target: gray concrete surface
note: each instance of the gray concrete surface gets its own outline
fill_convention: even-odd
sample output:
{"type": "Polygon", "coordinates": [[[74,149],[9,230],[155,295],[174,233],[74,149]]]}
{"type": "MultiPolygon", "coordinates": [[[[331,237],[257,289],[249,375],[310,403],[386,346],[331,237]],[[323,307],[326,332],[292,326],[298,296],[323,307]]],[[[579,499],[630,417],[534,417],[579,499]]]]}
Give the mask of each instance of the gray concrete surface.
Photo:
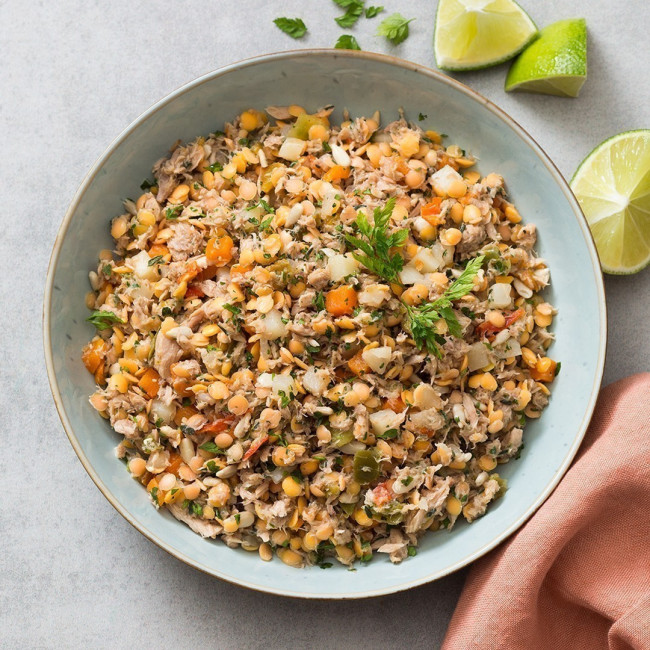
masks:
{"type": "MultiPolygon", "coordinates": [[[[218,581],[185,566],[144,539],[117,514],[90,481],[66,439],[52,403],[44,369],[41,336],[42,289],[51,247],[63,214],[85,172],[119,132],[152,103],[192,78],[235,60],[277,50],[311,46],[332,46],[341,31],[332,19],[340,12],[332,2],[247,0],[236,3],[215,0],[139,1],[59,0],[0,0],[0,130],[4,147],[0,162],[2,230],[0,241],[0,413],[3,447],[0,461],[0,646],[10,648],[116,648],[139,647],[296,648],[439,647],[462,586],[463,572],[405,594],[354,603],[300,602],[253,593],[218,581]],[[303,16],[311,32],[298,43],[278,31],[271,22],[278,15],[303,16]]],[[[568,178],[581,160],[600,140],[623,130],[650,126],[649,16],[645,0],[522,0],[539,26],[570,16],[586,16],[589,29],[589,79],[579,100],[504,94],[502,87],[507,66],[458,77],[505,109],[534,136],[568,178]]],[[[650,269],[634,277],[606,279],[610,333],[605,382],[650,368],[650,269]]],[[[364,49],[388,52],[434,66],[431,47],[435,1],[382,0],[388,9],[415,18],[408,41],[393,49],[373,35],[379,20],[362,21],[354,31],[364,49]]]]}

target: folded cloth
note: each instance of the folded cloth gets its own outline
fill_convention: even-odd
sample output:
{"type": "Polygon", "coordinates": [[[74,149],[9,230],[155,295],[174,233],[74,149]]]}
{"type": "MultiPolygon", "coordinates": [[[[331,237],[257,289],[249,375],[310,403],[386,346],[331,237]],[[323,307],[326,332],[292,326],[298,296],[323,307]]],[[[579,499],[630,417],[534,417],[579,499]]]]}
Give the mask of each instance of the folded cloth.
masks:
{"type": "Polygon", "coordinates": [[[472,566],[442,647],[446,650],[520,650],[608,650],[650,649],[650,372],[619,381],[602,390],[591,424],[576,459],[553,493],[520,531],[472,566]]]}

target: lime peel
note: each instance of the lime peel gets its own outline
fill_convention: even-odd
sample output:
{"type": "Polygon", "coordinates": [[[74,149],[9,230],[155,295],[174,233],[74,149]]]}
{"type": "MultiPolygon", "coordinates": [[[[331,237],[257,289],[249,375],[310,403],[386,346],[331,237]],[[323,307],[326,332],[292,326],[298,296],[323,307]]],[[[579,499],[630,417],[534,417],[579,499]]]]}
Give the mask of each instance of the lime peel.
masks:
{"type": "Polygon", "coordinates": [[[524,10],[513,0],[439,0],[436,18],[434,37],[434,52],[438,68],[455,71],[474,70],[496,65],[512,58],[524,49],[537,35],[536,25],[524,10]]]}
{"type": "Polygon", "coordinates": [[[539,37],[528,46],[513,63],[508,73],[505,84],[505,91],[518,91],[547,94],[566,97],[577,97],[587,77],[587,36],[586,21],[581,18],[573,18],[559,21],[543,28],[540,32],[539,37]]]}
{"type": "Polygon", "coordinates": [[[633,274],[650,264],[650,128],[620,133],[606,140],[595,148],[579,166],[570,183],[588,222],[598,251],[603,271],[610,274],[633,274]]]}

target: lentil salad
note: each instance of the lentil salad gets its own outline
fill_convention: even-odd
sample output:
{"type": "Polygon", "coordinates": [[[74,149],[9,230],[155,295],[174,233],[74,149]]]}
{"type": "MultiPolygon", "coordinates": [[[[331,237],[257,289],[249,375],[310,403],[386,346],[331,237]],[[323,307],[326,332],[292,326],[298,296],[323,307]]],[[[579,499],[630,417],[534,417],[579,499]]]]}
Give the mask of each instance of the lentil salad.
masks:
{"type": "Polygon", "coordinates": [[[380,114],[331,124],[331,106],[310,115],[297,105],[245,111],[221,131],[174,150],[154,166],[154,181],[143,184],[144,193],[111,222],[116,251],[102,251],[87,302],[98,331],[81,356],[99,385],[90,402],[123,438],[116,451],[134,477],[144,484],[155,507],[164,507],[196,532],[271,558],[274,552],[291,567],[325,562],[329,555],[348,565],[384,552],[395,563],[414,553],[425,530],[451,529],[459,517],[471,522],[507,487],[495,469],[520,453],[525,419],[540,416],[559,365],[547,356],[555,309],[538,294],[549,284],[549,268],[535,253],[536,231],[507,199],[503,178],[493,173],[481,178],[472,157],[455,145],[444,148],[440,134],[399,119],[380,129],[380,114]]]}

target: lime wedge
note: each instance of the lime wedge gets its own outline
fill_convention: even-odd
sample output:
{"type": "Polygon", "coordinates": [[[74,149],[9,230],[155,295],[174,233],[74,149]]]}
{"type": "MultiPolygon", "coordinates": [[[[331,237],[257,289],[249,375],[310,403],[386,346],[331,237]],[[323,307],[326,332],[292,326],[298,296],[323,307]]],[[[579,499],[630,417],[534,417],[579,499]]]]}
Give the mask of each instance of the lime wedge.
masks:
{"type": "Polygon", "coordinates": [[[537,35],[537,28],[531,19],[514,0],[439,0],[435,24],[434,47],[436,62],[439,68],[450,70],[472,70],[496,65],[517,55],[537,35]]]}
{"type": "Polygon", "coordinates": [[[589,224],[599,255],[603,272],[614,274],[629,274],[637,272],[650,263],[650,129],[625,132],[608,139],[593,150],[581,164],[571,180],[571,187],[580,204],[589,224]]]}
{"type": "Polygon", "coordinates": [[[505,91],[520,91],[555,95],[567,97],[577,97],[587,77],[587,38],[586,23],[584,19],[566,19],[549,25],[541,30],[539,38],[526,48],[513,63],[506,78],[505,91]]]}

